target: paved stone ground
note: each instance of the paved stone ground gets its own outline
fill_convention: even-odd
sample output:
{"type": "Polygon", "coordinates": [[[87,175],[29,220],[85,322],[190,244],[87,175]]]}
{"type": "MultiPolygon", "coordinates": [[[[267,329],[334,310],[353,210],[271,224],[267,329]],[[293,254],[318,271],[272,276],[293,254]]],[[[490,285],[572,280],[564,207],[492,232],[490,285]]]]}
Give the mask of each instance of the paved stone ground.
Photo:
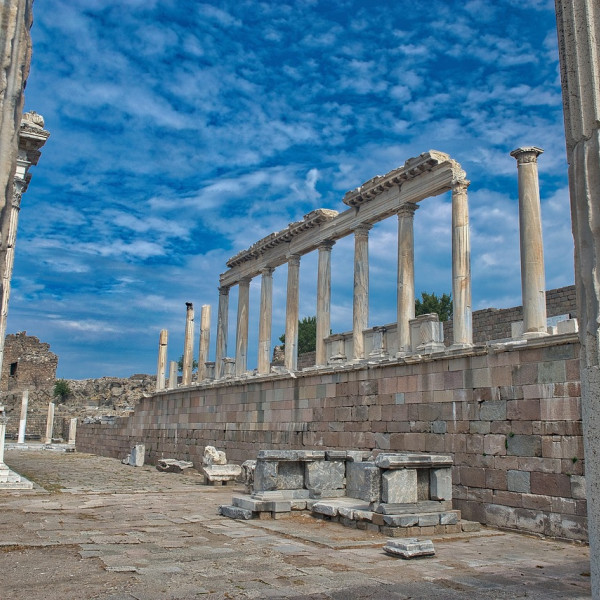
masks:
{"type": "Polygon", "coordinates": [[[588,547],[487,529],[479,533],[434,538],[436,557],[408,561],[388,556],[381,550],[386,538],[378,534],[345,528],[338,524],[315,520],[303,514],[280,520],[233,521],[217,515],[217,505],[228,503],[235,488],[204,487],[198,474],[159,473],[152,467],[135,468],[122,465],[116,460],[86,454],[13,450],[5,454],[8,465],[37,484],[33,491],[0,492],[0,597],[4,600],[107,599],[114,600],[271,598],[275,599],[330,600],[487,599],[577,599],[590,597],[588,547]]]}

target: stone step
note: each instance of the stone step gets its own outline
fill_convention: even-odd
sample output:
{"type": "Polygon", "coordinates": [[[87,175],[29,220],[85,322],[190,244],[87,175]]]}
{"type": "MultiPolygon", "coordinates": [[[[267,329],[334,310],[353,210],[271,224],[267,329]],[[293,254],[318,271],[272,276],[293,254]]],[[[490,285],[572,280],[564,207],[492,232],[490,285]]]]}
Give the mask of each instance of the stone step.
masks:
{"type": "Polygon", "coordinates": [[[230,505],[221,505],[219,508],[219,513],[224,516],[235,519],[242,520],[247,520],[252,519],[254,513],[250,510],[230,505]]]}

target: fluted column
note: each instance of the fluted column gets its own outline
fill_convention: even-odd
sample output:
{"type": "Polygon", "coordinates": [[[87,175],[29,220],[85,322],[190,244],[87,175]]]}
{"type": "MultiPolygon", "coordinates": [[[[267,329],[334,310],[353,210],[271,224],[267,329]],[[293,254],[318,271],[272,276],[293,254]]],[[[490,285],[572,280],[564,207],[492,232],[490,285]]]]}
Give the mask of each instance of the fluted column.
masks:
{"type": "Polygon", "coordinates": [[[228,323],[229,297],[229,287],[219,287],[219,293],[218,314],[216,343],[215,366],[215,379],[221,379],[224,374],[224,369],[223,360],[227,354],[228,323]]]}
{"type": "Polygon", "coordinates": [[[327,241],[318,246],[317,300],[316,327],[316,365],[319,366],[327,364],[326,348],[324,340],[330,335],[330,314],[331,292],[331,250],[335,242],[331,241],[327,241]]]}
{"type": "Polygon", "coordinates": [[[572,223],[575,246],[575,280],[577,291],[577,310],[579,319],[581,391],[585,460],[585,477],[587,493],[588,529],[590,550],[592,597],[596,600],[600,598],[600,278],[600,244],[598,208],[600,204],[600,62],[597,43],[600,39],[600,7],[597,0],[555,0],[566,141],[570,189],[572,223]]]}
{"type": "Polygon", "coordinates": [[[156,390],[157,392],[165,389],[166,372],[167,364],[167,354],[168,332],[166,329],[160,330],[159,341],[158,359],[157,366],[157,377],[156,390]]]}
{"type": "Polygon", "coordinates": [[[261,270],[261,291],[260,304],[259,327],[258,369],[258,373],[265,374],[270,373],[271,355],[271,339],[272,317],[272,280],[273,268],[265,268],[261,270]]]}
{"type": "Polygon", "coordinates": [[[365,358],[364,345],[363,330],[368,327],[369,287],[368,237],[368,233],[371,227],[368,225],[361,225],[354,232],[355,239],[354,258],[354,283],[353,306],[353,358],[356,360],[365,358]]]}
{"type": "Polygon", "coordinates": [[[300,255],[293,254],[288,257],[287,289],[286,312],[285,350],[284,367],[290,371],[297,371],[298,343],[299,298],[299,281],[300,255]]]}
{"type": "Polygon", "coordinates": [[[471,347],[473,342],[472,321],[471,279],[470,260],[470,239],[467,189],[470,183],[468,180],[459,180],[452,185],[452,266],[453,324],[453,347],[471,347]]]}
{"type": "Polygon", "coordinates": [[[209,357],[210,337],[210,329],[211,309],[210,305],[202,305],[201,310],[200,335],[199,343],[198,366],[198,383],[207,378],[206,363],[209,357]]]}
{"type": "Polygon", "coordinates": [[[190,385],[191,383],[193,366],[193,351],[194,329],[194,313],[193,304],[189,302],[186,302],[186,325],[184,343],[183,365],[182,372],[182,386],[190,385]]]}
{"type": "Polygon", "coordinates": [[[536,337],[547,335],[545,283],[541,212],[537,160],[543,150],[536,147],[521,147],[509,153],[517,160],[518,172],[519,214],[520,236],[521,271],[523,317],[523,331],[525,337],[536,337]]]}
{"type": "Polygon", "coordinates": [[[407,203],[402,205],[398,211],[398,268],[397,291],[397,324],[398,346],[398,356],[402,356],[410,352],[410,332],[409,321],[415,317],[414,253],[414,213],[419,208],[417,204],[407,203]]]}
{"type": "Polygon", "coordinates": [[[247,370],[247,354],[248,342],[249,320],[249,293],[250,279],[242,279],[238,285],[239,289],[237,319],[236,342],[236,348],[235,371],[236,376],[243,375],[247,370]]]}

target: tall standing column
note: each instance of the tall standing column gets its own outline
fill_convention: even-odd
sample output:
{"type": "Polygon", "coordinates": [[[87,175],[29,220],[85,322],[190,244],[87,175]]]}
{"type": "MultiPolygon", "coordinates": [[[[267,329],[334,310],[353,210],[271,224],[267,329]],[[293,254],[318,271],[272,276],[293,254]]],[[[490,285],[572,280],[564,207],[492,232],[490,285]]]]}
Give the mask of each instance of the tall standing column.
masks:
{"type": "Polygon", "coordinates": [[[193,360],[194,327],[194,313],[193,304],[189,302],[186,302],[186,325],[184,343],[183,365],[182,372],[182,386],[190,385],[192,380],[193,360]]]}
{"type": "Polygon", "coordinates": [[[587,493],[588,527],[590,550],[592,597],[596,600],[600,598],[600,283],[598,276],[600,269],[600,242],[598,209],[600,202],[600,61],[597,43],[600,39],[600,7],[597,0],[555,0],[566,140],[570,188],[572,224],[575,246],[575,279],[577,291],[577,306],[579,322],[581,391],[585,460],[585,476],[587,493]]]}
{"type": "Polygon", "coordinates": [[[249,319],[249,293],[250,279],[244,278],[239,283],[236,341],[236,355],[235,372],[236,376],[240,376],[247,372],[247,355],[248,341],[249,319]]]}
{"type": "Polygon", "coordinates": [[[317,300],[316,325],[316,360],[315,362],[317,366],[326,365],[327,361],[325,340],[330,334],[330,315],[331,293],[331,250],[335,242],[331,241],[326,241],[319,245],[318,250],[317,300]]]}
{"type": "Polygon", "coordinates": [[[271,355],[271,340],[272,318],[272,278],[273,268],[264,268],[261,272],[261,293],[260,304],[259,327],[258,367],[258,373],[265,374],[270,373],[271,355]]]}
{"type": "Polygon", "coordinates": [[[210,337],[210,329],[211,309],[210,305],[202,305],[201,310],[200,337],[199,342],[198,365],[198,382],[202,381],[207,378],[207,374],[206,363],[209,357],[210,337]]]}
{"type": "Polygon", "coordinates": [[[397,291],[397,320],[398,356],[403,356],[410,352],[410,334],[409,321],[415,317],[414,253],[414,213],[419,208],[417,204],[407,203],[402,205],[398,211],[398,268],[397,291]]]}
{"type": "Polygon", "coordinates": [[[166,329],[160,330],[157,370],[157,377],[156,390],[157,392],[165,389],[165,385],[167,361],[167,354],[168,332],[166,329]]]}
{"type": "Polygon", "coordinates": [[[45,442],[46,444],[50,444],[52,441],[53,431],[53,427],[55,404],[50,402],[48,406],[47,421],[46,427],[45,442]]]}
{"type": "Polygon", "coordinates": [[[286,309],[285,350],[284,367],[291,372],[297,370],[298,345],[299,296],[299,283],[300,255],[295,254],[288,256],[287,290],[286,309]]]}
{"type": "Polygon", "coordinates": [[[452,184],[452,256],[453,330],[454,336],[453,347],[469,347],[473,345],[470,255],[470,239],[467,189],[471,181],[467,180],[458,180],[452,184]]]}
{"type": "Polygon", "coordinates": [[[223,361],[227,354],[228,322],[229,296],[229,287],[222,286],[219,289],[218,315],[217,326],[216,352],[215,357],[215,379],[220,379],[224,376],[223,361]]]}
{"type": "Polygon", "coordinates": [[[371,227],[368,225],[361,225],[355,230],[354,269],[353,319],[353,358],[357,360],[365,358],[363,332],[368,326],[369,288],[368,236],[368,233],[371,227]]]}
{"type": "Polygon", "coordinates": [[[28,402],[28,397],[29,393],[28,390],[24,390],[22,394],[22,401],[20,417],[18,436],[18,443],[24,443],[25,439],[28,402]]]}
{"type": "Polygon", "coordinates": [[[525,337],[536,337],[547,335],[545,280],[541,212],[537,161],[537,157],[544,151],[536,147],[521,147],[509,153],[517,160],[518,170],[519,216],[520,234],[521,272],[523,316],[523,329],[525,337]]]}

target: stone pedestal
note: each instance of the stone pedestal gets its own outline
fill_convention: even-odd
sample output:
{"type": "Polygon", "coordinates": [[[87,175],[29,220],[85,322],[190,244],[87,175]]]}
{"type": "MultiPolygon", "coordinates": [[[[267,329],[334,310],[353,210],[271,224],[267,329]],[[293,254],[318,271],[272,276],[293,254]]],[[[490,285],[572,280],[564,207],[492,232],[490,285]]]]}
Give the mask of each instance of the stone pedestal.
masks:
{"type": "Polygon", "coordinates": [[[186,324],[184,344],[183,364],[182,373],[182,385],[185,386],[190,385],[192,380],[193,360],[194,328],[194,311],[193,304],[189,302],[186,302],[186,324]]]}
{"type": "Polygon", "coordinates": [[[369,293],[369,272],[368,249],[368,233],[371,226],[363,225],[355,229],[354,272],[353,317],[353,360],[365,359],[363,331],[368,327],[369,293]]]}
{"type": "Polygon", "coordinates": [[[26,426],[27,417],[28,401],[29,391],[25,390],[22,395],[22,400],[20,418],[18,436],[18,443],[22,444],[25,440],[26,426]]]}
{"type": "Polygon", "coordinates": [[[439,320],[439,316],[434,312],[429,314],[421,315],[410,321],[410,329],[411,351],[414,353],[428,353],[439,352],[445,350],[445,346],[443,340],[443,325],[439,320]]]}
{"type": "Polygon", "coordinates": [[[260,299],[259,332],[258,363],[257,368],[259,374],[266,374],[270,372],[271,356],[271,338],[272,316],[272,278],[273,268],[266,268],[261,271],[261,295],[260,299]]]}
{"type": "Polygon", "coordinates": [[[167,354],[168,332],[165,328],[160,332],[159,339],[158,361],[157,366],[157,377],[156,392],[161,391],[165,389],[165,385],[167,361],[167,354]]]}
{"type": "Polygon", "coordinates": [[[215,357],[215,379],[219,379],[223,377],[224,373],[223,366],[223,360],[227,354],[228,320],[229,294],[229,288],[223,286],[219,288],[218,316],[217,327],[216,354],[215,357]]]}
{"type": "Polygon", "coordinates": [[[408,203],[401,206],[398,212],[398,269],[397,292],[397,315],[398,357],[410,352],[410,330],[409,321],[415,317],[414,261],[414,233],[413,228],[414,214],[418,207],[415,203],[408,203]]]}
{"type": "Polygon", "coordinates": [[[317,302],[316,321],[316,347],[315,362],[316,366],[322,366],[327,364],[326,347],[325,340],[330,334],[330,314],[331,292],[331,250],[334,244],[334,241],[328,241],[321,244],[318,248],[317,302]]]}
{"type": "Polygon", "coordinates": [[[284,367],[290,371],[297,371],[298,341],[299,301],[299,279],[300,259],[300,255],[289,255],[288,260],[287,289],[285,342],[284,367]]]}
{"type": "Polygon", "coordinates": [[[206,365],[209,356],[210,338],[210,329],[211,309],[210,305],[203,305],[201,309],[200,337],[199,344],[198,365],[197,380],[200,382],[207,378],[206,365]]]}
{"type": "Polygon", "coordinates": [[[243,279],[239,284],[238,306],[237,317],[236,346],[235,371],[235,376],[240,376],[246,373],[247,369],[247,354],[248,342],[249,320],[249,293],[250,279],[243,279]]]}
{"type": "Polygon", "coordinates": [[[47,421],[45,439],[45,443],[48,444],[52,443],[53,427],[55,404],[53,403],[49,403],[48,408],[47,421]]]}

